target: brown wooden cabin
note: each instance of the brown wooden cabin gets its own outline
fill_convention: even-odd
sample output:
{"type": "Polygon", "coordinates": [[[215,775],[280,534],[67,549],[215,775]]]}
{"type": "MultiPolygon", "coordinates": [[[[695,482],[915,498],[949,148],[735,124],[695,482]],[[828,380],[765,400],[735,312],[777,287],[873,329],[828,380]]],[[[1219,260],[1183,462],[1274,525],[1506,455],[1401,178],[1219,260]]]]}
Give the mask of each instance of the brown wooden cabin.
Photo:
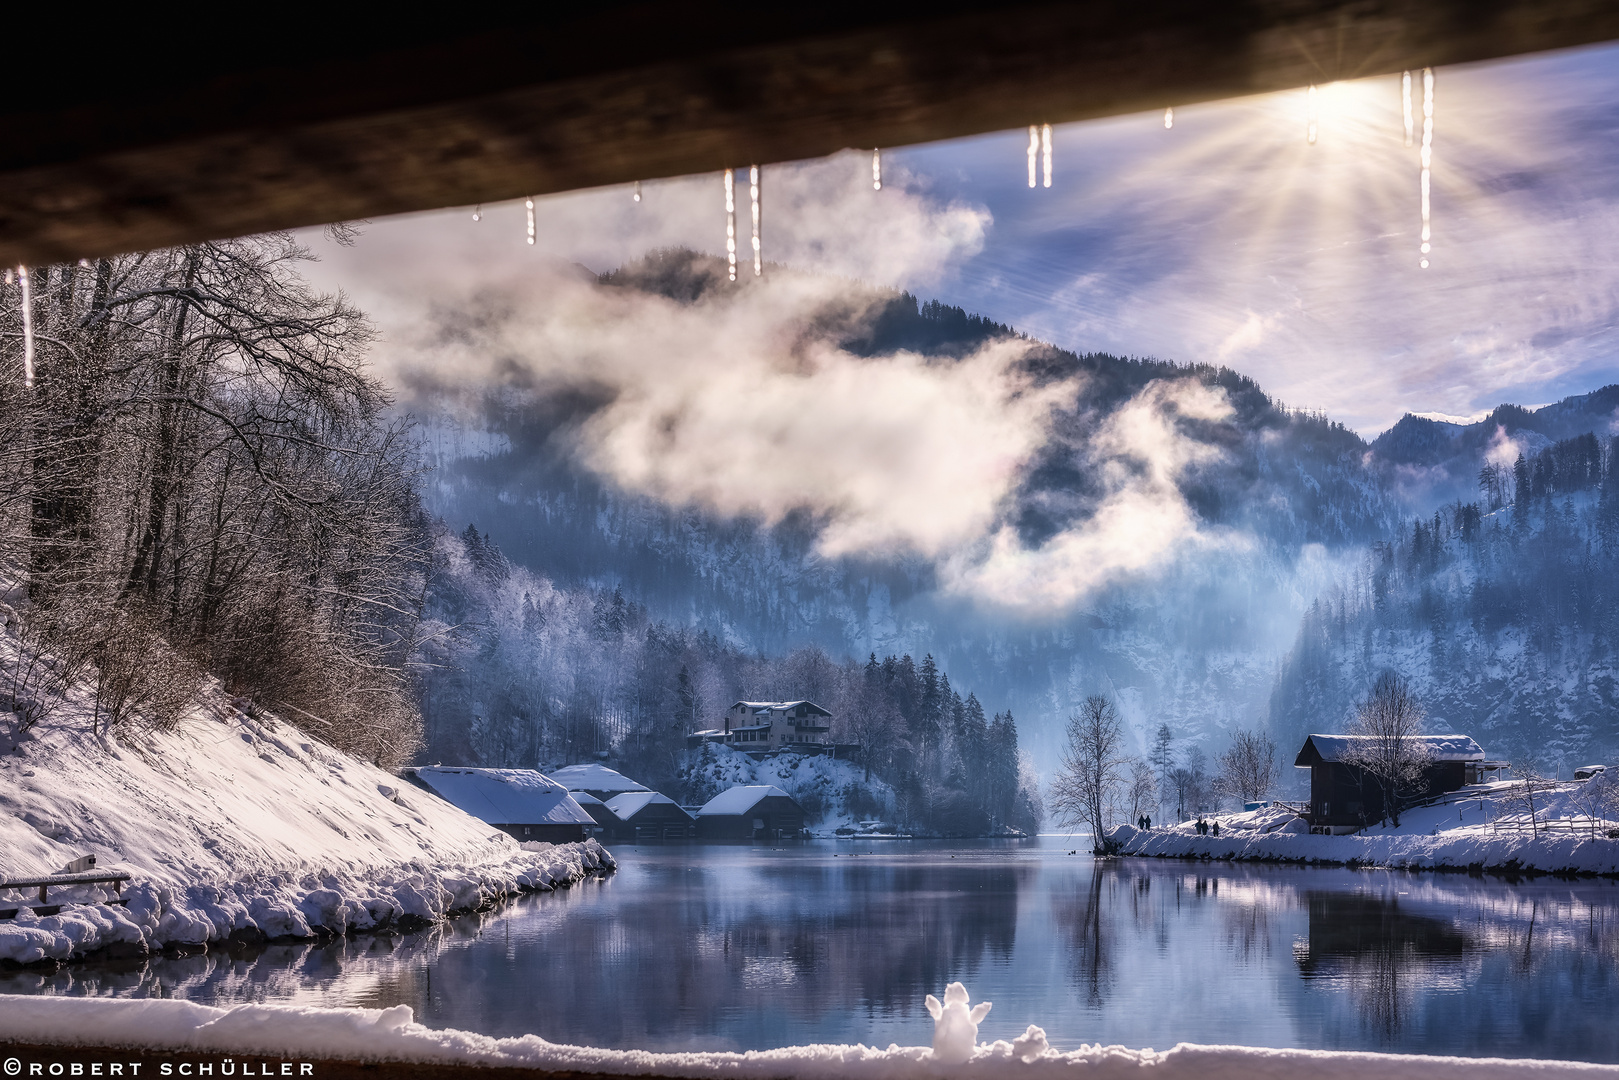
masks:
{"type": "Polygon", "coordinates": [[[604,807],[616,817],[614,836],[622,840],[674,839],[690,839],[696,836],[696,823],[692,815],[666,796],[654,791],[624,793],[608,801],[604,807]]]}
{"type": "MultiPolygon", "coordinates": [[[[1351,833],[1383,819],[1387,814],[1382,786],[1361,768],[1341,760],[1359,735],[1315,734],[1308,736],[1293,765],[1311,770],[1310,824],[1313,832],[1351,833]]],[[[1401,793],[1400,808],[1411,805],[1479,781],[1486,755],[1476,742],[1466,735],[1415,736],[1428,752],[1429,762],[1423,771],[1422,780],[1413,790],[1401,793]]]]}
{"type": "Polygon", "coordinates": [[[712,799],[697,812],[697,836],[703,839],[779,839],[797,837],[804,830],[805,820],[803,809],[785,791],[770,785],[743,785],[729,789],[712,799]]]}

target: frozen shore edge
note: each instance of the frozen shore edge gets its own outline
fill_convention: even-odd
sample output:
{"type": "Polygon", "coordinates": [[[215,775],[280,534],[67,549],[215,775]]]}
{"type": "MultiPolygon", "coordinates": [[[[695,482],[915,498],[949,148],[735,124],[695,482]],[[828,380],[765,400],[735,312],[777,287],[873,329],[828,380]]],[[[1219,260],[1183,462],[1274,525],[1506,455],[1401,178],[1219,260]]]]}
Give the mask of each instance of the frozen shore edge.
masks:
{"type": "Polygon", "coordinates": [[[0,921],[0,967],[21,967],[113,958],[137,958],[167,949],[185,951],[226,944],[256,944],[279,940],[316,940],[352,934],[417,930],[454,915],[484,910],[515,896],[564,888],[617,869],[613,856],[594,839],[565,844],[527,843],[504,859],[481,865],[431,866],[422,861],[363,876],[352,871],[275,875],[177,887],[158,881],[137,881],[123,892],[127,904],[76,903],[51,916],[36,916],[24,901],[13,919],[0,921]]]}
{"type": "Polygon", "coordinates": [[[1491,835],[1474,832],[1329,836],[1289,833],[1228,832],[1218,837],[1191,834],[1177,829],[1142,830],[1121,824],[1105,834],[1120,856],[1139,857],[1481,873],[1502,875],[1619,876],[1619,840],[1562,833],[1551,835],[1491,835]]]}
{"type": "Polygon", "coordinates": [[[139,1000],[6,996],[0,1012],[0,1047],[84,1047],[96,1050],[129,1049],[315,1061],[499,1067],[583,1074],[755,1080],[893,1080],[910,1077],[1028,1076],[1031,1080],[1075,1076],[1140,1080],[1144,1068],[1157,1080],[1280,1080],[1307,1074],[1314,1080],[1521,1080],[1556,1077],[1619,1078],[1619,1066],[1559,1061],[1445,1057],[1181,1044],[1165,1052],[1088,1044],[1064,1053],[1042,1046],[1037,1052],[1002,1040],[978,1046],[967,1063],[940,1062],[927,1047],[815,1045],[763,1051],[661,1053],[605,1050],[552,1043],[534,1036],[495,1038],[453,1029],[435,1030],[416,1023],[409,1006],[380,1009],[247,1005],[221,1009],[170,999],[139,1000]]]}

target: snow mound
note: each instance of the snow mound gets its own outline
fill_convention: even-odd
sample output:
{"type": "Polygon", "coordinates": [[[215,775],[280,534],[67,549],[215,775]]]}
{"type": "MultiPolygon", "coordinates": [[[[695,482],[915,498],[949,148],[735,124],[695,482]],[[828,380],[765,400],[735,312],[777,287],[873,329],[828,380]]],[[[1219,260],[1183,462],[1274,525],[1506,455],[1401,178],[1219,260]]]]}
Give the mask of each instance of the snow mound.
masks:
{"type": "MultiPolygon", "coordinates": [[[[175,731],[113,739],[96,733],[82,688],[75,689],[43,723],[16,739],[0,726],[0,879],[54,874],[82,855],[95,855],[97,871],[123,871],[132,877],[119,899],[104,884],[52,889],[48,901],[73,903],[59,914],[38,918],[28,906],[32,890],[0,890],[0,908],[19,910],[16,919],[0,920],[0,962],[62,961],[109,947],[136,955],[162,947],[281,937],[307,937],[430,922],[452,911],[481,908],[518,891],[554,889],[615,865],[599,844],[523,845],[449,803],[270,717],[255,719],[236,708],[215,684],[175,731]]],[[[15,639],[0,634],[0,662],[15,648],[15,639]]]]}
{"type": "Polygon", "coordinates": [[[1297,1076],[1333,1080],[1619,1080],[1619,1067],[1571,1062],[1457,1058],[1181,1044],[1166,1052],[1093,1045],[1062,1053],[1046,1045],[1043,1031],[1032,1025],[1021,1039],[974,1045],[963,1061],[942,1061],[927,1047],[816,1045],[740,1053],[612,1051],[550,1043],[535,1036],[499,1039],[456,1030],[434,1030],[415,1023],[411,1007],[339,1009],[248,1004],[222,1010],[179,1000],[7,996],[0,1012],[0,1040],[31,1044],[154,1048],[235,1055],[260,1054],[299,1059],[524,1067],[558,1073],[752,1080],[899,1080],[907,1078],[1023,1076],[1035,1080],[1081,1077],[1094,1080],[1271,1080],[1297,1076]]]}

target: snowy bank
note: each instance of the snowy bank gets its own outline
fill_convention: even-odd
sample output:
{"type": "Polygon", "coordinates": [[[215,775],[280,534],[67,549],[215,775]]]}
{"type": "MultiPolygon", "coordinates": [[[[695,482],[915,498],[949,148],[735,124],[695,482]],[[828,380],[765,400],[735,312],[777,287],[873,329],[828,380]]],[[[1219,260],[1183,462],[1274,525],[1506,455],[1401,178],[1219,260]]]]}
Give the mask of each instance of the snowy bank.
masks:
{"type": "Polygon", "coordinates": [[[909,1077],[997,1077],[1012,1074],[1038,1080],[1081,1076],[1093,1080],[1278,1080],[1307,1074],[1314,1080],[1539,1080],[1580,1077],[1584,1080],[1619,1080],[1619,1067],[1569,1062],[1452,1058],[1181,1044],[1166,1052],[1086,1045],[1066,1053],[1049,1047],[1036,1027],[1016,1042],[978,1044],[964,1063],[939,1060],[928,1047],[817,1045],[764,1051],[659,1053],[603,1050],[551,1043],[534,1036],[499,1039],[462,1031],[430,1029],[415,1023],[408,1005],[379,1010],[246,1005],[223,1010],[171,999],[120,1000],[53,997],[5,997],[0,1012],[0,1043],[160,1049],[237,1055],[258,1054],[288,1059],[524,1067],[562,1073],[754,1080],[897,1080],[909,1077]]]}
{"type": "Polygon", "coordinates": [[[1408,869],[1442,869],[1619,875],[1619,840],[1577,825],[1574,784],[1545,793],[1537,812],[1543,824],[1540,832],[1531,831],[1526,815],[1513,809],[1507,800],[1512,784],[1493,784],[1462,790],[1440,804],[1416,808],[1402,814],[1400,828],[1376,827],[1348,836],[1309,835],[1302,819],[1290,811],[1268,807],[1245,813],[1210,816],[1220,824],[1221,836],[1198,835],[1192,822],[1144,831],[1128,825],[1116,826],[1106,836],[1126,856],[1293,862],[1333,865],[1361,865],[1408,869]]]}
{"type": "MultiPolygon", "coordinates": [[[[16,919],[0,921],[0,962],[63,961],[102,949],[138,956],[155,949],[421,925],[457,910],[482,908],[514,892],[559,888],[614,864],[596,841],[563,845],[524,844],[363,760],[344,754],[291,726],[241,713],[215,685],[177,730],[112,739],[93,733],[88,701],[77,687],[49,717],[18,739],[0,723],[0,879],[54,874],[82,855],[96,855],[96,870],[130,873],[119,907],[107,885],[52,889],[50,902],[76,902],[56,915],[37,917],[29,907],[31,890],[0,890],[0,909],[18,908],[16,919]]],[[[0,634],[0,652],[15,648],[15,639],[0,634]]]]}

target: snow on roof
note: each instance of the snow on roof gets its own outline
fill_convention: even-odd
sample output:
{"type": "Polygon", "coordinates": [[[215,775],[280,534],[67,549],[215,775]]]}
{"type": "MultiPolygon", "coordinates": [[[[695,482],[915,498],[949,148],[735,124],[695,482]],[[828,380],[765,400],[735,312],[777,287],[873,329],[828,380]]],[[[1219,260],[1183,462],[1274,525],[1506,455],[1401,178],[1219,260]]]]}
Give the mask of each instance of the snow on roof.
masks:
{"type": "Polygon", "coordinates": [[[585,763],[568,766],[554,771],[550,776],[571,791],[600,791],[615,792],[648,791],[646,787],[605,766],[593,763],[585,763]]]}
{"type": "Polygon", "coordinates": [[[831,716],[829,712],[807,699],[797,699],[790,701],[738,701],[733,704],[732,709],[743,707],[756,711],[785,711],[801,706],[806,706],[817,714],[831,716]]]}
{"type": "MultiPolygon", "coordinates": [[[[1425,747],[1433,761],[1482,761],[1485,756],[1484,751],[1471,737],[1460,735],[1415,736],[1410,740],[1425,747]]],[[[1313,734],[1307,737],[1306,744],[1312,743],[1323,761],[1331,762],[1340,761],[1350,745],[1357,742],[1372,742],[1372,737],[1337,734],[1313,734]]]]}
{"type": "Polygon", "coordinates": [[[666,804],[679,806],[672,799],[655,791],[625,792],[607,801],[606,807],[621,819],[628,820],[647,806],[653,804],[666,804]]]}
{"type": "Polygon", "coordinates": [[[790,797],[784,790],[771,785],[739,785],[717,795],[697,811],[698,816],[711,815],[739,815],[747,813],[760,801],[770,796],[790,797]]]}
{"type": "Polygon", "coordinates": [[[411,773],[435,793],[460,809],[491,824],[595,824],[593,820],[572,797],[564,786],[534,770],[421,767],[411,773]]]}
{"type": "Polygon", "coordinates": [[[603,801],[585,791],[570,791],[569,794],[577,803],[583,807],[587,807],[591,805],[605,805],[603,801]]]}

